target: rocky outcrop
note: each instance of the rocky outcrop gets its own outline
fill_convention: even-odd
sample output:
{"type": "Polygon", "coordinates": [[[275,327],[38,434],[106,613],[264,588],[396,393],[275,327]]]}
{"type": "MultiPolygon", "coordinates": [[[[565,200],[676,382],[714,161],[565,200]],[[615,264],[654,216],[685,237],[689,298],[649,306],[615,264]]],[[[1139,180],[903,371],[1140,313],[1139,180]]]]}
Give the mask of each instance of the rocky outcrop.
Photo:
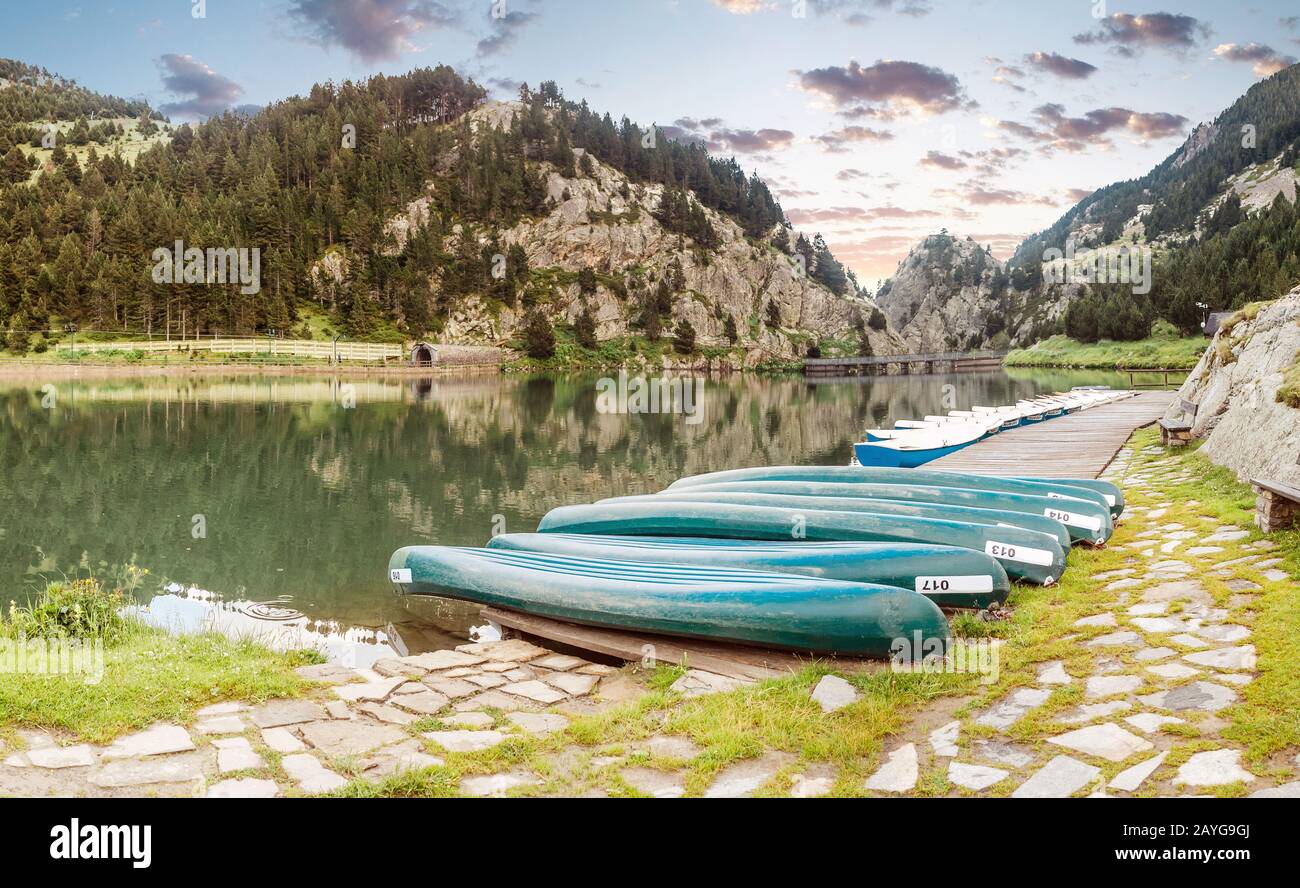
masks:
{"type": "Polygon", "coordinates": [[[877,299],[891,326],[897,329],[911,352],[925,352],[980,349],[1001,340],[1010,308],[1006,267],[972,240],[940,234],[928,237],[911,249],[893,277],[882,288],[877,299]]]}
{"type": "Polygon", "coordinates": [[[1224,324],[1181,389],[1166,418],[1177,419],[1182,414],[1180,399],[1199,405],[1192,434],[1206,440],[1201,450],[1214,462],[1234,470],[1241,478],[1264,477],[1300,484],[1300,411],[1275,400],[1285,370],[1295,363],[1300,352],[1300,287],[1278,300],[1239,313],[1224,324]]]}
{"type": "MultiPolygon", "coordinates": [[[[802,272],[801,266],[767,240],[752,241],[732,218],[704,208],[720,242],[716,249],[702,251],[693,242],[665,229],[655,217],[664,187],[631,182],[623,173],[575,149],[578,173],[567,178],[550,162],[537,163],[548,197],[548,212],[499,231],[454,229],[447,248],[455,249],[457,237],[475,236],[485,246],[493,233],[503,253],[516,245],[524,249],[531,271],[548,273],[555,282],[549,301],[541,306],[554,322],[573,323],[586,303],[595,318],[598,340],[632,335],[642,304],[608,287],[610,278],[630,281],[634,274],[643,287],[651,287],[679,266],[683,285],[677,292],[665,332],[683,318],[695,328],[698,346],[727,346],[727,318],[733,323],[748,366],[775,359],[788,361],[804,357],[809,343],[827,339],[856,343],[858,317],[869,318],[877,305],[862,293],[835,294],[802,272]],[[604,278],[593,293],[585,297],[572,277],[588,267],[604,278]],[[768,325],[768,303],[775,302],[781,317],[780,328],[768,325]]],[[[457,303],[440,336],[446,342],[499,344],[515,337],[525,318],[525,309],[504,307],[471,295],[457,303]]],[[[410,230],[428,218],[428,197],[423,197],[386,222],[385,230],[400,251],[410,230]]],[[[508,128],[519,104],[495,102],[471,112],[470,123],[475,132],[484,127],[508,128]]],[[[904,341],[891,329],[867,329],[875,354],[903,351],[904,341]]],[[[782,234],[793,244],[793,231],[778,229],[771,240],[782,234]]]]}

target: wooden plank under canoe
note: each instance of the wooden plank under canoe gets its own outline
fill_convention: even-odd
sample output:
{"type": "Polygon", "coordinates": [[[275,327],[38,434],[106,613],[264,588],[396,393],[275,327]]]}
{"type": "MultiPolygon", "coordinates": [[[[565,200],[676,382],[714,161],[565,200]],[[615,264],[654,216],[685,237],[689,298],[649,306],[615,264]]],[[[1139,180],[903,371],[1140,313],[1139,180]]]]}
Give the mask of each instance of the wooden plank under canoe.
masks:
{"type": "MultiPolygon", "coordinates": [[[[527,635],[631,662],[641,661],[645,656],[646,645],[653,646],[655,658],[660,662],[686,666],[737,679],[752,681],[781,677],[795,672],[816,661],[814,657],[735,644],[586,626],[495,607],[481,608],[481,615],[491,622],[527,635]]],[[[837,669],[852,672],[882,671],[889,668],[888,662],[854,657],[832,658],[837,669]]]]}

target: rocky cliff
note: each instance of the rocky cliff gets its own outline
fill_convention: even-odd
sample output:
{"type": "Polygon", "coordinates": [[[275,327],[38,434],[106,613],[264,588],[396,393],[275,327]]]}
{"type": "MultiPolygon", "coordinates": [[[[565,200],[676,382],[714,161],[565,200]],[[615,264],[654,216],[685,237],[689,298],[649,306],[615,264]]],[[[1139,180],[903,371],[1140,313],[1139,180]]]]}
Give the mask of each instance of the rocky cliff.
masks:
{"type": "Polygon", "coordinates": [[[972,350],[1018,344],[1031,336],[1035,328],[1030,310],[1044,312],[1049,321],[1055,318],[1051,305],[1040,305],[1012,287],[1007,268],[973,240],[940,234],[929,236],[911,249],[892,278],[883,285],[877,299],[892,328],[897,329],[910,351],[972,350]]]}
{"type": "Polygon", "coordinates": [[[1171,406],[1167,419],[1178,419],[1183,411],[1178,401],[1185,400],[1198,405],[1193,431],[1196,437],[1206,439],[1201,451],[1216,463],[1230,468],[1243,478],[1264,477],[1300,484],[1300,410],[1278,401],[1277,394],[1286,373],[1300,358],[1300,287],[1280,299],[1241,311],[1222,326],[1202,358],[1179,392],[1179,399],[1171,406]]]}
{"type": "MultiPolygon", "coordinates": [[[[718,246],[706,250],[684,236],[667,230],[655,216],[665,193],[662,185],[631,182],[624,174],[575,148],[575,174],[567,177],[549,160],[534,165],[544,180],[548,211],[508,228],[490,231],[457,227],[448,246],[455,250],[458,239],[472,236],[485,247],[494,236],[503,254],[516,245],[524,250],[532,276],[548,281],[551,297],[539,306],[554,323],[574,323],[585,303],[595,318],[597,338],[602,341],[631,335],[644,306],[628,289],[650,290],[671,275],[675,285],[670,319],[664,322],[665,334],[682,318],[696,330],[698,346],[729,346],[728,318],[738,338],[735,346],[746,367],[773,359],[789,361],[804,357],[810,344],[831,341],[857,345],[859,319],[869,319],[877,304],[852,286],[840,296],[813,279],[795,257],[796,231],[780,225],[763,241],[748,238],[735,219],[706,207],[701,207],[718,238],[718,246]],[[585,269],[597,273],[596,292],[584,295],[574,276],[585,269]],[[769,303],[775,303],[781,324],[772,325],[769,303]]],[[[516,337],[530,309],[493,304],[484,296],[473,295],[457,303],[440,335],[445,342],[502,344],[516,337]]],[[[385,225],[400,252],[410,231],[427,220],[429,200],[421,197],[385,225]]],[[[514,113],[524,108],[517,103],[494,102],[470,114],[476,132],[484,127],[510,129],[514,113]]],[[[892,328],[877,331],[866,327],[873,353],[901,352],[905,344],[892,328]]],[[[332,273],[320,262],[312,273],[319,286],[327,285],[332,273]]]]}

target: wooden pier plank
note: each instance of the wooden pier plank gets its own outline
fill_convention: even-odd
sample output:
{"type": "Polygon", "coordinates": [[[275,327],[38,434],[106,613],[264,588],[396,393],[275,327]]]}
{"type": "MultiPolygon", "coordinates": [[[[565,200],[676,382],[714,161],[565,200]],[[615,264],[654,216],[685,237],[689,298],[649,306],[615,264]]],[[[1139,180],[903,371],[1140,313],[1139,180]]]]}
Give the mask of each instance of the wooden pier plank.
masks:
{"type": "Polygon", "coordinates": [[[487,620],[525,635],[632,662],[641,661],[651,649],[657,662],[686,666],[737,679],[755,681],[791,674],[818,660],[834,662],[837,669],[854,672],[882,670],[890,666],[885,661],[848,657],[815,657],[810,654],[771,650],[737,644],[582,625],[496,607],[484,607],[480,614],[487,620]]]}
{"type": "Polygon", "coordinates": [[[1094,478],[1099,477],[1135,430],[1153,423],[1162,416],[1175,396],[1173,392],[1145,392],[1131,398],[1000,433],[926,465],[927,469],[988,475],[1094,478]]]}

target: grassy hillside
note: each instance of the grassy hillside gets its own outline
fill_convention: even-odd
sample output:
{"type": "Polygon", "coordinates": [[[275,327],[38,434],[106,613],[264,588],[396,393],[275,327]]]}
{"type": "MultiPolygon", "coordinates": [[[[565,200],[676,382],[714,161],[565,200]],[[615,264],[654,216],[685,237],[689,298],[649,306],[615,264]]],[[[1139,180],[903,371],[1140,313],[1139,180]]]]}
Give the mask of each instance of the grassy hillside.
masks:
{"type": "Polygon", "coordinates": [[[1055,335],[1028,348],[1011,351],[1005,361],[1006,366],[1029,367],[1058,367],[1110,369],[1119,368],[1193,368],[1209,344],[1209,339],[1202,337],[1177,338],[1155,337],[1129,342],[1105,340],[1090,344],[1081,343],[1062,335],[1055,335]]]}

